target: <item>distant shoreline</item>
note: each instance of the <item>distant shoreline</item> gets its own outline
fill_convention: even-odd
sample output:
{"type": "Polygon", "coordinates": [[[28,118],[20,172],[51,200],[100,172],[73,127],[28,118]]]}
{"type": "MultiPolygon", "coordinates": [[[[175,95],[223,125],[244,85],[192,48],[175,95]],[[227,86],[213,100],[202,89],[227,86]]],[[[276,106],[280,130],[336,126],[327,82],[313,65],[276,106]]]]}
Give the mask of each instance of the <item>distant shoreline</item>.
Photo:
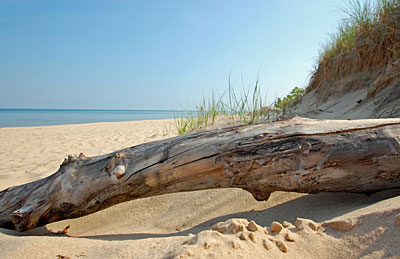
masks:
{"type": "Polygon", "coordinates": [[[62,108],[0,108],[0,111],[176,111],[180,112],[182,111],[184,112],[186,110],[175,110],[155,109],[80,109],[62,108]]]}
{"type": "Polygon", "coordinates": [[[118,121],[107,121],[93,122],[83,123],[61,124],[44,125],[34,126],[14,126],[0,127],[0,131],[3,130],[11,130],[20,129],[22,130],[31,128],[34,129],[45,128],[49,128],[54,127],[52,128],[73,127],[81,127],[83,128],[89,126],[113,126],[117,127],[120,125],[136,123],[140,124],[141,123],[146,122],[150,123],[157,122],[163,123],[164,122],[168,123],[170,122],[172,123],[174,119],[146,119],[144,120],[140,120],[118,121]]]}
{"type": "Polygon", "coordinates": [[[135,121],[152,120],[173,119],[180,116],[185,116],[186,111],[182,110],[123,110],[93,109],[12,109],[0,108],[0,128],[21,127],[49,126],[56,125],[85,124],[103,122],[116,122],[135,121]]]}

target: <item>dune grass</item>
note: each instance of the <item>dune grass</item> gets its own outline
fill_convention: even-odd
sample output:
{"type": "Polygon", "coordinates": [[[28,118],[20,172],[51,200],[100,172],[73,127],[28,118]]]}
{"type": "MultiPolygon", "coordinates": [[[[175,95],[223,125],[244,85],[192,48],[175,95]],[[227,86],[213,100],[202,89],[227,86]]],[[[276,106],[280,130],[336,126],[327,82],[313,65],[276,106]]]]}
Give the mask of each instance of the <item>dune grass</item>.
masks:
{"type": "MultiPolygon", "coordinates": [[[[315,89],[320,90],[321,86],[327,83],[339,80],[349,75],[361,72],[367,72],[388,66],[398,66],[400,55],[400,9],[399,0],[379,0],[373,1],[367,0],[363,1],[355,0],[348,1],[347,7],[342,9],[348,16],[340,24],[336,33],[332,34],[329,41],[327,41],[323,48],[316,66],[314,70],[311,74],[310,83],[307,88],[307,92],[315,89]]],[[[369,93],[372,96],[381,89],[374,89],[369,93]]]]}
{"type": "Polygon", "coordinates": [[[254,85],[238,95],[232,86],[230,78],[229,77],[228,89],[221,94],[213,92],[211,98],[203,97],[201,104],[197,106],[195,111],[190,112],[185,112],[185,114],[179,114],[175,116],[175,126],[178,134],[180,135],[197,130],[213,128],[216,121],[217,117],[222,115],[233,124],[254,124],[254,123],[270,121],[276,113],[275,111],[267,108],[265,100],[261,93],[260,88],[259,81],[257,80],[254,85]]]}

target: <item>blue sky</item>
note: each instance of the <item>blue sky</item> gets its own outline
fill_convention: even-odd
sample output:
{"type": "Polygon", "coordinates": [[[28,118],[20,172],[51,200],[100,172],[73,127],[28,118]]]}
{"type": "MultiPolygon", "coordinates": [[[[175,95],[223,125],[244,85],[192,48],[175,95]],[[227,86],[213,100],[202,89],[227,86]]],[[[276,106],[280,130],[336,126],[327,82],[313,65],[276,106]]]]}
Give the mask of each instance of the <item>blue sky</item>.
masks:
{"type": "Polygon", "coordinates": [[[276,97],[285,95],[295,86],[306,86],[309,74],[322,45],[334,31],[343,14],[337,9],[345,4],[341,1],[319,0],[264,0],[234,1],[210,0],[106,1],[70,0],[0,0],[0,108],[73,108],[96,109],[177,109],[193,106],[202,100],[203,95],[210,96],[212,91],[223,92],[227,87],[230,73],[233,86],[239,93],[243,87],[241,77],[246,89],[258,79],[269,103],[276,97]]]}

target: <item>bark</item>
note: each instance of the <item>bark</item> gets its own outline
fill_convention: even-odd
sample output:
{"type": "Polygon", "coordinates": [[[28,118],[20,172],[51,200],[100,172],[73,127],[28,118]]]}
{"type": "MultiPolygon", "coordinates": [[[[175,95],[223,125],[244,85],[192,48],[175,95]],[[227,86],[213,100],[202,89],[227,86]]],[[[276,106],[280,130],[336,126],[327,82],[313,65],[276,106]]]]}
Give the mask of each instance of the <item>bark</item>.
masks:
{"type": "Polygon", "coordinates": [[[345,192],[365,193],[400,187],[400,119],[358,120],[315,120],[296,117],[289,120],[256,125],[238,126],[194,133],[160,141],[147,143],[97,157],[69,156],[55,173],[46,178],[19,186],[11,187],[0,192],[0,227],[23,231],[55,221],[83,216],[129,200],[169,193],[207,189],[237,187],[248,191],[258,200],[267,200],[271,192],[280,190],[311,193],[324,192],[345,192]]]}

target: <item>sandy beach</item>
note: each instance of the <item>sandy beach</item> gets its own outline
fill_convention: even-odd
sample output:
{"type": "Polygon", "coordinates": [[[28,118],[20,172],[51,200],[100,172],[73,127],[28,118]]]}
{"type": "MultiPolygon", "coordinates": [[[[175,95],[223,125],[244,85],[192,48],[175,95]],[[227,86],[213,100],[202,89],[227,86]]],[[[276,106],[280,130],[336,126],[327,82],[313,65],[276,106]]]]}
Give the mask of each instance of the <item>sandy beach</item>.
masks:
{"type": "MultiPolygon", "coordinates": [[[[387,258],[400,256],[400,190],[392,190],[370,195],[335,193],[308,194],[274,192],[268,201],[258,202],[248,193],[239,189],[219,189],[164,195],[136,200],[120,204],[88,216],[54,223],[24,233],[0,228],[0,253],[2,258],[225,258],[362,258],[387,258]],[[63,230],[66,225],[70,225],[68,235],[56,235],[51,233],[63,230]]],[[[174,136],[172,120],[144,121],[17,128],[0,128],[0,189],[33,181],[54,173],[67,155],[83,153],[88,156],[95,156],[142,143],[174,136]]]]}

